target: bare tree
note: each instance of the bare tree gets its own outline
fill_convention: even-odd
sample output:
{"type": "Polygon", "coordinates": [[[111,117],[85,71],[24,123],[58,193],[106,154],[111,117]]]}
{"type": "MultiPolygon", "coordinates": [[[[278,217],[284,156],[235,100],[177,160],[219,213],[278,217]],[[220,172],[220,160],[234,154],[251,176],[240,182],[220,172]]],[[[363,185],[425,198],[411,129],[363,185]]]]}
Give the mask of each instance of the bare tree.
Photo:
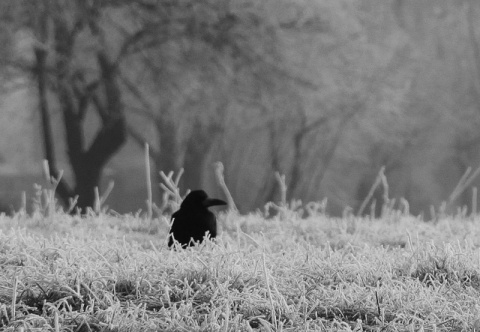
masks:
{"type": "Polygon", "coordinates": [[[303,79],[283,68],[280,54],[275,48],[280,46],[281,40],[275,28],[268,21],[266,8],[248,1],[240,5],[230,2],[207,1],[199,3],[192,0],[169,5],[159,2],[146,13],[139,13],[140,18],[146,21],[159,20],[163,24],[152,26],[148,39],[160,46],[156,49],[143,53],[138,62],[147,70],[133,82],[131,78],[125,78],[124,83],[135,106],[130,114],[146,119],[153,125],[156,137],[150,138],[133,126],[129,126],[129,133],[140,145],[149,140],[152,147],[152,157],[158,170],[177,170],[184,167],[183,188],[200,188],[207,160],[226,130],[237,127],[248,107],[253,106],[257,93],[254,87],[277,86],[277,82],[289,78],[298,82],[303,79]],[[174,58],[169,49],[174,49],[178,52],[174,58]]]}
{"type": "MultiPolygon", "coordinates": [[[[99,186],[102,170],[110,158],[120,149],[126,138],[126,125],[120,89],[117,80],[119,69],[119,64],[122,54],[110,54],[102,42],[108,39],[100,18],[105,10],[112,9],[111,2],[97,3],[53,1],[41,2],[24,0],[3,3],[3,14],[5,19],[9,20],[12,31],[19,33],[26,32],[33,37],[30,49],[25,56],[5,60],[7,65],[18,70],[19,75],[31,74],[37,85],[38,107],[41,116],[45,158],[49,161],[50,174],[55,177],[59,176],[56,159],[50,114],[56,103],[62,114],[69,160],[73,171],[75,183],[72,188],[64,178],[60,179],[57,192],[66,206],[72,198],[78,197],[76,206],[83,211],[88,207],[92,207],[95,199],[94,188],[99,186]],[[88,112],[95,112],[100,119],[100,127],[90,144],[86,144],[85,119],[88,112]],[[87,36],[97,42],[96,47],[82,45],[82,39],[87,36]]],[[[133,40],[125,40],[122,50],[133,40]]]]}

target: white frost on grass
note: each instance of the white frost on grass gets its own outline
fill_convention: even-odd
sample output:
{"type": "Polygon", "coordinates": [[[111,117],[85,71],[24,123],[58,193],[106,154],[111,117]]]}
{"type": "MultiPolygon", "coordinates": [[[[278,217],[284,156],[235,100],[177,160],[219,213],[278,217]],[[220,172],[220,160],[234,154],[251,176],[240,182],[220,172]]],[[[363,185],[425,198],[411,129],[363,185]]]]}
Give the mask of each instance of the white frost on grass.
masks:
{"type": "Polygon", "coordinates": [[[439,331],[466,330],[478,324],[480,301],[480,229],[478,220],[448,218],[428,224],[410,216],[398,216],[381,220],[351,217],[342,219],[318,215],[300,219],[293,214],[265,219],[259,214],[242,216],[235,213],[220,215],[219,222],[222,231],[216,243],[208,242],[186,250],[173,251],[166,248],[167,224],[163,219],[148,220],[139,217],[102,215],[82,218],[56,213],[49,217],[1,216],[0,249],[0,324],[3,330],[12,331],[19,326],[29,329],[68,331],[73,329],[121,331],[271,331],[275,330],[292,331],[364,331],[373,330],[394,331],[417,330],[439,331]],[[13,289],[17,303],[12,311],[13,289]]]}

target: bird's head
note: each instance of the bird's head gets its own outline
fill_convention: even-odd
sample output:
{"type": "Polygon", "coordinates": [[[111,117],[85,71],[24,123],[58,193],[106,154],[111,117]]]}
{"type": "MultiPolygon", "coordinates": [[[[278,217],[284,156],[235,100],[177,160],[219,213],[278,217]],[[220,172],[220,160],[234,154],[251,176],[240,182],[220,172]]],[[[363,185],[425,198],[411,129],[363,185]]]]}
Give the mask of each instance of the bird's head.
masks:
{"type": "Polygon", "coordinates": [[[185,198],[181,204],[181,208],[202,207],[207,208],[212,206],[223,205],[228,205],[225,201],[219,199],[213,198],[209,198],[205,191],[201,190],[194,190],[189,193],[185,198]]]}

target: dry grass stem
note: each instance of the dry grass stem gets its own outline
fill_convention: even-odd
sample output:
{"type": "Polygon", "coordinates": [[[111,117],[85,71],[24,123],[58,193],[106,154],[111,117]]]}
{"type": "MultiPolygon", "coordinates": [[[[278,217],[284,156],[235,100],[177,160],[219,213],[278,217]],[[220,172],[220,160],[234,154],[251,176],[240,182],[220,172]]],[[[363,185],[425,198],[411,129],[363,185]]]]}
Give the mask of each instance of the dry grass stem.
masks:
{"type": "Polygon", "coordinates": [[[447,202],[447,208],[451,206],[456,199],[466,190],[480,173],[480,167],[477,168],[474,173],[470,175],[471,171],[471,168],[469,167],[464,174],[453,191],[449,198],[447,202]]]}
{"type": "Polygon", "coordinates": [[[280,188],[280,192],[281,196],[280,203],[282,207],[286,207],[287,205],[287,190],[286,179],[284,174],[280,174],[279,172],[275,172],[275,177],[278,183],[280,188]]]}
{"type": "Polygon", "coordinates": [[[238,210],[236,206],[232,196],[226,184],[224,177],[224,168],[223,163],[217,161],[214,165],[217,182],[221,188],[225,195],[227,199],[228,205],[229,210],[238,212],[238,210]]]}
{"type": "Polygon", "coordinates": [[[474,218],[477,214],[477,187],[473,187],[472,190],[472,204],[471,217],[474,218]]]}
{"type": "MultiPolygon", "coordinates": [[[[357,212],[357,216],[361,216],[363,213],[368,203],[371,199],[372,198],[374,193],[377,188],[382,182],[384,177],[385,166],[382,166],[375,180],[366,197],[360,206],[357,212]]],[[[388,192],[387,195],[388,197],[388,192]]]]}
{"type": "Polygon", "coordinates": [[[149,144],[145,142],[145,171],[146,175],[147,195],[147,217],[150,221],[153,215],[153,201],[152,186],[151,179],[150,158],[150,153],[149,144]]]}

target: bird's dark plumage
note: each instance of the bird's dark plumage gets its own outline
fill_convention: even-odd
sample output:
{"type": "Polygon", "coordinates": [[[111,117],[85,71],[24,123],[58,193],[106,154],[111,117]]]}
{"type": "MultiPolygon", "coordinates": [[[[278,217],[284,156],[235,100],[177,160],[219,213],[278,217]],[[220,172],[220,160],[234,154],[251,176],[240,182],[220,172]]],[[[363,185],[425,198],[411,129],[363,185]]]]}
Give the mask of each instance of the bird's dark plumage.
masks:
{"type": "Polygon", "coordinates": [[[194,242],[201,242],[206,234],[208,233],[211,238],[215,238],[217,234],[216,218],[213,212],[209,211],[207,207],[219,205],[227,205],[225,201],[219,199],[209,198],[205,191],[201,190],[195,190],[188,194],[181,204],[180,209],[172,215],[173,224],[170,230],[168,246],[173,246],[175,240],[179,242],[183,248],[194,244],[194,242]]]}

